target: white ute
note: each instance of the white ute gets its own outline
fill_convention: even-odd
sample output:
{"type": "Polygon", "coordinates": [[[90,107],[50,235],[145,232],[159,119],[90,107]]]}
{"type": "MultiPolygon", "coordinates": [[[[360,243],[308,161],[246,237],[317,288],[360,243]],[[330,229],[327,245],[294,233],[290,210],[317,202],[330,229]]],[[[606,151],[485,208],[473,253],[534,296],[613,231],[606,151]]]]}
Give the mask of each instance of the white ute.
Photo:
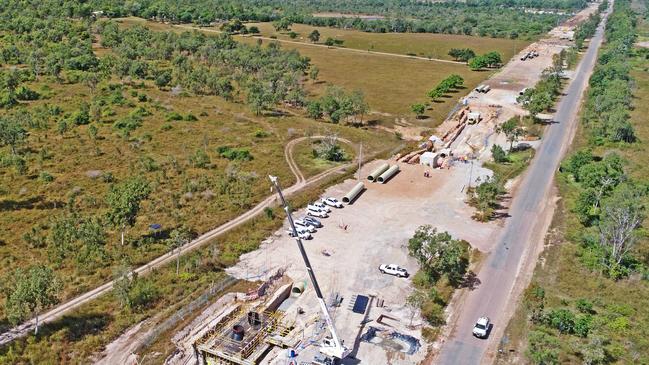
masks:
{"type": "Polygon", "coordinates": [[[326,212],[319,209],[313,209],[316,207],[308,207],[306,211],[306,214],[310,216],[322,218],[327,218],[328,216],[328,214],[326,212]]]}
{"type": "Polygon", "coordinates": [[[298,226],[298,230],[301,228],[311,233],[312,233],[316,232],[316,228],[312,225],[306,221],[301,219],[298,219],[294,221],[295,225],[298,226]]]}
{"type": "Polygon", "coordinates": [[[326,205],[321,202],[315,202],[313,203],[308,205],[307,208],[313,209],[311,208],[316,208],[327,213],[331,213],[331,209],[326,205]]]}
{"type": "Polygon", "coordinates": [[[402,268],[397,265],[393,264],[382,264],[384,265],[380,265],[379,269],[383,274],[387,274],[392,275],[399,277],[408,277],[409,275],[406,269],[402,268]]]}
{"type": "Polygon", "coordinates": [[[327,197],[327,198],[322,199],[322,203],[337,208],[343,208],[343,204],[335,198],[331,197],[327,197]]]}
{"type": "MultiPolygon", "coordinates": [[[[298,230],[298,236],[302,239],[309,240],[312,238],[311,234],[307,231],[302,231],[298,230]]],[[[289,230],[286,231],[287,233],[290,237],[294,237],[293,231],[289,229],[289,230]]]]}
{"type": "Polygon", "coordinates": [[[490,320],[488,317],[482,317],[480,318],[479,318],[474,326],[473,331],[472,330],[473,335],[479,338],[486,338],[489,332],[490,320]]]}

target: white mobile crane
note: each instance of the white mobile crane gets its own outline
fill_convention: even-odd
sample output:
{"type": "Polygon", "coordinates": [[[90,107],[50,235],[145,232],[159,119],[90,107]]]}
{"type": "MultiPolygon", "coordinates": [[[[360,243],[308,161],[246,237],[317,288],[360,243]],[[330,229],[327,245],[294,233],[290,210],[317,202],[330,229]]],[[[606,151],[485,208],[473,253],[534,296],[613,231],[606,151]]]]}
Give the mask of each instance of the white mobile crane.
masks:
{"type": "Polygon", "coordinates": [[[332,319],[327,308],[326,304],[316,278],[312,267],[294,223],[290,209],[282,193],[277,177],[269,175],[270,179],[280,198],[282,204],[287,215],[291,230],[292,230],[305,265],[312,285],[315,291],[320,308],[328,327],[331,337],[325,338],[320,346],[319,351],[325,355],[334,358],[334,360],[340,360],[346,357],[350,351],[342,345],[337,333],[332,319]]]}

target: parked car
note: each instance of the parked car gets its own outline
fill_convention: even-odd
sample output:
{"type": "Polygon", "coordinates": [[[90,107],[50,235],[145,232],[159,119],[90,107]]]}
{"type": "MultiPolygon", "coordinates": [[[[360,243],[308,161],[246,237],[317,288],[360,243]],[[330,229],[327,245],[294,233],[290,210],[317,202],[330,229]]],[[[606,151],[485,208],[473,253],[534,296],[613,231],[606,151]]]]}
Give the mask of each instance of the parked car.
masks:
{"type": "Polygon", "coordinates": [[[404,278],[409,276],[409,274],[406,269],[400,267],[400,266],[393,264],[384,264],[379,266],[379,270],[382,272],[380,273],[392,275],[399,277],[404,277],[404,278]]]}
{"type": "Polygon", "coordinates": [[[311,233],[314,233],[316,230],[315,226],[312,225],[303,220],[299,219],[298,219],[294,221],[294,224],[299,228],[303,228],[307,231],[311,233]]]}
{"type": "Polygon", "coordinates": [[[338,208],[342,208],[343,206],[342,202],[339,201],[335,198],[331,197],[327,197],[327,198],[322,199],[322,203],[326,204],[326,205],[338,208]]]}
{"type": "Polygon", "coordinates": [[[479,338],[485,338],[488,336],[490,324],[490,320],[488,317],[484,316],[479,318],[474,326],[473,331],[472,330],[473,335],[479,338]]]}
{"type": "Polygon", "coordinates": [[[326,212],[319,209],[313,209],[309,208],[306,210],[306,214],[310,216],[322,218],[327,218],[328,216],[328,214],[326,212]]]}
{"type": "Polygon", "coordinates": [[[322,228],[323,226],[323,224],[317,219],[311,216],[303,216],[305,217],[300,218],[307,223],[317,228],[322,228]]]}
{"type": "Polygon", "coordinates": [[[313,203],[308,205],[307,208],[316,208],[323,211],[327,213],[331,212],[331,209],[326,205],[321,202],[315,202],[313,203]]]}
{"type": "MultiPolygon", "coordinates": [[[[309,232],[305,231],[301,231],[303,232],[298,231],[298,234],[299,238],[307,240],[312,239],[312,236],[309,232]]],[[[291,237],[295,237],[293,231],[289,229],[285,232],[291,237]]]]}

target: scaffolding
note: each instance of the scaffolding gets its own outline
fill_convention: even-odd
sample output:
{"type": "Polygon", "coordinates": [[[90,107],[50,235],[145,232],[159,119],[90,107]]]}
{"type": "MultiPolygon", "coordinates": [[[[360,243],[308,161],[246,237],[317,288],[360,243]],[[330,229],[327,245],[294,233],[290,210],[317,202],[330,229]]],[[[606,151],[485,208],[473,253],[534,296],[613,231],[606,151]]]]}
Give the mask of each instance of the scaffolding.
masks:
{"type": "Polygon", "coordinates": [[[272,345],[284,348],[293,346],[295,339],[291,335],[295,326],[294,321],[285,320],[283,312],[258,310],[259,308],[251,309],[244,305],[240,305],[227,315],[194,344],[204,363],[218,365],[230,365],[234,364],[245,365],[256,365],[272,345]],[[235,326],[239,329],[240,339],[235,338],[234,330],[235,326]]]}

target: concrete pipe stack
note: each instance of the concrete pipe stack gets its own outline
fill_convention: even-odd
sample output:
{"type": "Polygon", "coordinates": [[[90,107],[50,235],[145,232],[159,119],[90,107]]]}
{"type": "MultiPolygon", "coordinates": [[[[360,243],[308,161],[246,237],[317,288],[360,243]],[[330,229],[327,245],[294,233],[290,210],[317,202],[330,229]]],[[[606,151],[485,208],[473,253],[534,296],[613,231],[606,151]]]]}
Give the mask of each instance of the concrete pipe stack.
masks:
{"type": "Polygon", "coordinates": [[[387,170],[389,169],[390,165],[387,163],[383,163],[369,175],[368,175],[367,179],[372,182],[375,182],[377,178],[387,170]]]}
{"type": "Polygon", "coordinates": [[[391,167],[382,174],[377,178],[377,182],[381,183],[385,183],[386,182],[400,170],[398,165],[394,165],[391,167]]]}
{"type": "Polygon", "coordinates": [[[343,202],[349,204],[354,201],[357,197],[364,189],[364,185],[362,182],[358,182],[342,199],[343,202]]]}

